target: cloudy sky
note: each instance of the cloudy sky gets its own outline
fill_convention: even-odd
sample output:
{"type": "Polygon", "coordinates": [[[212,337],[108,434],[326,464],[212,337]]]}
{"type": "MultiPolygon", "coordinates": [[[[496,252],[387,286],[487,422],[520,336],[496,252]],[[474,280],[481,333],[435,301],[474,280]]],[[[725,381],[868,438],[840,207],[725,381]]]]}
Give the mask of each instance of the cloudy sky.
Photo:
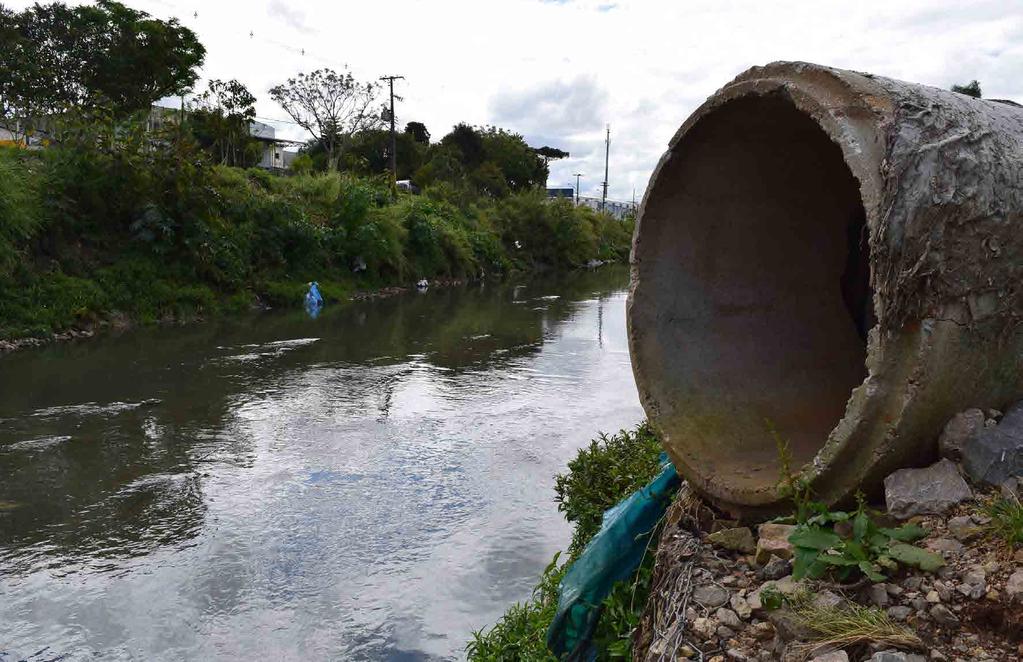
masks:
{"type": "MultiPolygon", "coordinates": [[[[407,77],[395,89],[405,99],[397,108],[399,121],[421,120],[438,139],[455,123],[494,124],[523,134],[533,146],[548,144],[571,152],[571,158],[553,164],[549,185],[570,184],[581,171],[583,194],[597,194],[603,175],[604,124],[611,124],[610,198],[625,200],[641,196],[652,168],[674,130],[701,101],[747,67],[776,60],[806,60],[944,87],[976,78],[981,81],[985,96],[1023,101],[1023,0],[617,0],[206,0],[122,0],[163,19],[172,15],[197,32],[208,51],[203,78],[238,78],[259,98],[258,113],[261,118],[287,118],[268,96],[267,89],[301,71],[347,65],[362,80],[393,74],[407,77]]],[[[285,138],[302,138],[301,130],[284,123],[276,125],[285,138]]],[[[29,4],[7,1],[14,9],[29,4]]]]}

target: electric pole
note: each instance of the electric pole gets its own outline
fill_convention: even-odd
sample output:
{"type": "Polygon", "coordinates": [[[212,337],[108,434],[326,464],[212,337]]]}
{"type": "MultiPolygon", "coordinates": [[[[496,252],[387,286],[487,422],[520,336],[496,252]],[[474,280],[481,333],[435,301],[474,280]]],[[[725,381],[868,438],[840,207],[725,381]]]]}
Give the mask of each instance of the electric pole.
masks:
{"type": "Polygon", "coordinates": [[[395,99],[394,90],[394,81],[400,79],[404,79],[404,76],[382,76],[379,80],[385,80],[389,82],[390,100],[390,165],[393,182],[397,181],[396,141],[395,124],[395,114],[394,103],[395,99]]]}
{"type": "Polygon", "coordinates": [[[576,179],[575,194],[575,205],[578,206],[579,204],[580,179],[581,176],[583,176],[583,173],[575,173],[574,175],[576,179]]]}
{"type": "Polygon", "coordinates": [[[606,205],[608,186],[608,166],[609,156],[610,134],[610,124],[607,125],[605,160],[605,177],[603,183],[603,190],[601,206],[601,212],[605,211],[606,205]]]}

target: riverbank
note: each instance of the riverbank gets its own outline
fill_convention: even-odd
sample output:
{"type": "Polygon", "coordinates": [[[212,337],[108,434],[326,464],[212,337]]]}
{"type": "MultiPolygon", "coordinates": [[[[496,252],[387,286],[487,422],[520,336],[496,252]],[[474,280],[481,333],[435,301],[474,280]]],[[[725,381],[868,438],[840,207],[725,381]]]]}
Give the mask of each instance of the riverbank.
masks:
{"type": "MultiPolygon", "coordinates": [[[[601,435],[580,451],[575,459],[568,464],[568,472],[556,476],[554,489],[559,509],[574,527],[571,542],[567,550],[558,553],[546,568],[529,601],[513,605],[498,622],[488,629],[478,630],[465,649],[471,662],[497,662],[523,660],[557,662],[556,658],[547,647],[546,636],[558,605],[558,584],[568,568],[599,530],[604,512],[650,481],[659,471],[660,442],[651,428],[643,424],[632,430],[623,430],[613,435],[601,435]]],[[[654,546],[631,578],[618,583],[602,605],[603,613],[593,638],[602,660],[609,657],[628,657],[632,647],[631,637],[645,606],[650,587],[656,549],[654,546]]]]}
{"type": "Polygon", "coordinates": [[[327,303],[387,294],[422,279],[440,283],[537,271],[577,268],[592,260],[626,261],[633,226],[564,201],[548,201],[541,191],[527,190],[495,198],[437,186],[418,195],[392,190],[384,178],[327,172],[279,178],[261,170],[209,165],[196,147],[185,142],[114,144],[85,140],[34,151],[0,147],[0,339],[8,350],[51,340],[84,337],[102,327],[189,321],[263,308],[299,306],[308,281],[317,280],[327,303]]]}

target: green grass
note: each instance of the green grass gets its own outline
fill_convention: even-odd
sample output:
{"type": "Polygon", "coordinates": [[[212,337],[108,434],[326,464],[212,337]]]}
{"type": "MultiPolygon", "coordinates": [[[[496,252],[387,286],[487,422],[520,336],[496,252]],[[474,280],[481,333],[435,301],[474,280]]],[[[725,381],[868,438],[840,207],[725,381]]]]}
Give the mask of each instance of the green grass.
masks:
{"type": "MultiPolygon", "coordinates": [[[[557,608],[557,586],[567,567],[599,530],[603,512],[652,480],[661,469],[658,460],[661,450],[658,438],[645,422],[633,430],[610,435],[602,434],[579,453],[568,465],[568,472],[555,477],[556,498],[560,509],[575,526],[568,556],[557,554],[544,572],[529,601],[512,606],[492,628],[476,632],[466,648],[468,659],[477,662],[550,661],[557,659],[546,649],[546,633],[557,608]]],[[[650,590],[655,551],[652,547],[632,579],[617,584],[603,604],[604,611],[594,637],[599,659],[631,659],[631,635],[638,623],[650,590]]]]}
{"type": "Polygon", "coordinates": [[[1009,499],[1002,497],[998,497],[989,502],[984,508],[984,512],[992,520],[987,526],[991,534],[1007,543],[1011,547],[1023,545],[1023,504],[1017,499],[1009,499]]]}

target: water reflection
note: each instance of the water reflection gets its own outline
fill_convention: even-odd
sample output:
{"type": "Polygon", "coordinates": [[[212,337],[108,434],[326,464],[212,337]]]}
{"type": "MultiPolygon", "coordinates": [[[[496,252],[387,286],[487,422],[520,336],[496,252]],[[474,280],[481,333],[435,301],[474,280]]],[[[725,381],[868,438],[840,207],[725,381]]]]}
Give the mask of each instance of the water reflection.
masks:
{"type": "Polygon", "coordinates": [[[98,654],[111,658],[425,659],[458,657],[470,630],[492,622],[511,601],[525,599],[537,574],[568,536],[551,500],[551,477],[595,430],[630,426],[640,418],[623,332],[625,271],[607,270],[557,279],[437,290],[342,307],[329,306],[314,320],[301,311],[178,328],[154,329],[0,358],[0,624],[0,659],[54,659],[98,654]]]}

